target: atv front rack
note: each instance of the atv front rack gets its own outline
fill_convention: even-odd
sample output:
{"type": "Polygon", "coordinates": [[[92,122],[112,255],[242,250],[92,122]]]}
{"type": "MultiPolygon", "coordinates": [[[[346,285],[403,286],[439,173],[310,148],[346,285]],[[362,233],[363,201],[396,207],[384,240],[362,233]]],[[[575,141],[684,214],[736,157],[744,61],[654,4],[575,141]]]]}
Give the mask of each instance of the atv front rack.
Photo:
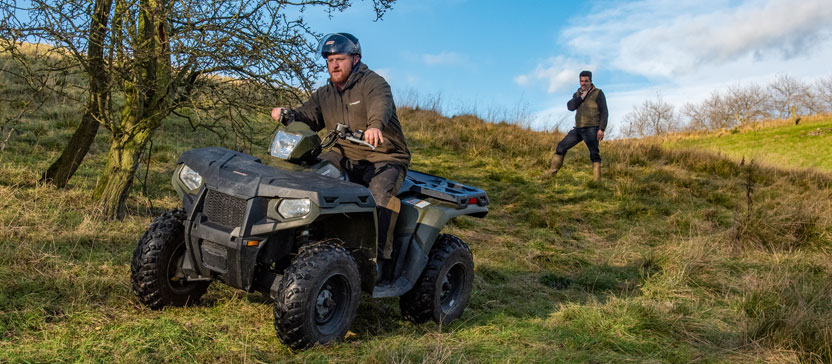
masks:
{"type": "Polygon", "coordinates": [[[412,170],[408,170],[405,181],[400,192],[408,191],[426,195],[441,200],[451,202],[456,204],[458,209],[462,209],[471,204],[476,204],[480,206],[486,206],[490,203],[484,190],[474,187],[465,185],[440,177],[412,170]]]}

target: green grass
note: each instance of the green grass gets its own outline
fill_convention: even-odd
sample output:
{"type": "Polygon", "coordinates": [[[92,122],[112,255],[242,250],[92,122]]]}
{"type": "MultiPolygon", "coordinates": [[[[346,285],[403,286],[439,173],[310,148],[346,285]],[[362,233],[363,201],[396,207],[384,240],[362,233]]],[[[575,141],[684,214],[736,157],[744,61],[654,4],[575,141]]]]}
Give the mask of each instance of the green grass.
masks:
{"type": "MultiPolygon", "coordinates": [[[[651,141],[603,141],[604,179],[594,184],[587,153],[581,145],[571,150],[556,180],[542,177],[560,134],[533,132],[513,125],[485,123],[471,116],[447,118],[428,111],[398,110],[413,154],[412,168],[484,188],[492,201],[488,218],[457,218],[444,230],[464,238],[474,253],[476,276],[469,306],[459,321],[443,328],[435,324],[414,325],[400,318],[397,299],[373,300],[365,295],[351,331],[344,343],[295,352],[282,345],[274,334],[271,302],[259,294],[248,294],[214,283],[199,306],[152,311],[142,306],[130,291],[129,260],[138,238],[153,218],[178,204],[169,182],[177,155],[191,148],[212,145],[235,147],[233,138],[222,138],[171,120],[155,134],[146,189],[137,180],[127,204],[128,214],[124,221],[103,220],[94,208],[89,194],[104,163],[109,135],[102,129],[91,152],[66,190],[36,183],[72,131],[79,115],[69,104],[49,103],[14,125],[16,130],[0,157],[0,362],[90,362],[123,363],[145,362],[432,363],[690,363],[832,362],[832,290],[828,284],[832,268],[832,177],[818,165],[807,171],[798,160],[740,165],[737,158],[686,148],[666,147],[651,141]]],[[[800,132],[782,138],[784,150],[800,150],[805,160],[826,158],[815,149],[804,149],[800,132]]],[[[270,121],[264,113],[262,140],[250,150],[264,159],[270,121]]],[[[695,140],[706,146],[749,133],[695,140]]],[[[774,134],[795,128],[755,130],[774,134]]],[[[805,125],[809,131],[828,124],[805,125]]]]}
{"type": "Polygon", "coordinates": [[[723,154],[737,160],[743,159],[752,160],[774,166],[791,167],[802,169],[811,168],[828,171],[832,171],[832,139],[832,118],[813,118],[801,121],[797,126],[792,122],[780,123],[774,127],[736,129],[726,132],[718,132],[691,137],[673,138],[664,144],[671,148],[676,148],[712,151],[723,154]]]}

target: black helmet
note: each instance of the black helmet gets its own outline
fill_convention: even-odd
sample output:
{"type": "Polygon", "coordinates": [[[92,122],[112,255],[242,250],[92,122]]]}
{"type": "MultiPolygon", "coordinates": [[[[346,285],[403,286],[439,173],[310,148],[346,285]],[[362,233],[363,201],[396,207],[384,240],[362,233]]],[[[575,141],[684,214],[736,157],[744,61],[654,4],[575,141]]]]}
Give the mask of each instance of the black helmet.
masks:
{"type": "Polygon", "coordinates": [[[354,36],[348,33],[330,33],[322,38],[318,47],[318,52],[325,58],[332,54],[348,54],[361,56],[361,48],[358,39],[354,36]]]}

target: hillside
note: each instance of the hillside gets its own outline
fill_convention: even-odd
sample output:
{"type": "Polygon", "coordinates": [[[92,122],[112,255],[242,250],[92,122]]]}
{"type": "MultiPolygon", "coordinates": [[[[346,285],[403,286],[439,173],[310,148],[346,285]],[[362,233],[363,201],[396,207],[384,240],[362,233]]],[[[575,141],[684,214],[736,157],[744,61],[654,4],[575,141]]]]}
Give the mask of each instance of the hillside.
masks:
{"type": "Polygon", "coordinates": [[[77,112],[57,102],[18,122],[0,161],[0,362],[206,362],[517,363],[692,362],[731,363],[832,361],[832,201],[832,178],[828,173],[758,164],[740,165],[738,161],[711,153],[672,149],[647,141],[603,141],[604,181],[592,184],[589,160],[582,145],[571,150],[556,181],[542,177],[559,135],[529,131],[513,125],[486,123],[472,116],[446,118],[430,111],[398,110],[413,156],[412,168],[484,188],[492,200],[487,219],[458,218],[446,230],[466,240],[473,250],[477,274],[470,304],[460,320],[447,327],[410,324],[399,317],[397,299],[372,300],[365,295],[351,333],[343,344],[292,353],[274,335],[271,303],[260,294],[245,294],[218,284],[212,285],[200,306],[152,311],[140,305],[129,289],[129,260],[138,237],[155,216],[178,205],[169,181],[177,156],[189,148],[221,144],[265,155],[267,132],[259,146],[235,146],[233,138],[224,138],[171,121],[156,133],[148,167],[143,164],[128,203],[128,217],[123,221],[104,221],[91,207],[89,195],[105,157],[108,134],[103,130],[84,164],[65,191],[36,183],[39,176],[57,154],[78,118],[77,112]]]}
{"type": "Polygon", "coordinates": [[[812,168],[832,173],[832,161],[829,157],[832,153],[832,119],[828,116],[805,117],[797,124],[790,120],[753,124],[749,127],[737,128],[727,131],[719,131],[708,133],[699,133],[670,137],[663,145],[675,149],[688,149],[707,150],[725,155],[738,161],[744,158],[773,166],[791,167],[801,169],[812,168]]]}

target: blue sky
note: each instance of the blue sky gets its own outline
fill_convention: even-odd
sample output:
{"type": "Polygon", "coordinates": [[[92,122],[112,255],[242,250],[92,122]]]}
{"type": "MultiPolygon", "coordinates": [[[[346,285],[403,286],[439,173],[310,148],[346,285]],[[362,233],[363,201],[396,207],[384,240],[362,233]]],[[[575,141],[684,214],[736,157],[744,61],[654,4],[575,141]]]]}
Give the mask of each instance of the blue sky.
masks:
{"type": "Polygon", "coordinates": [[[360,38],[366,65],[386,77],[399,101],[417,94],[422,103],[439,97],[444,114],[474,112],[489,119],[523,115],[534,129],[570,128],[573,118],[565,109],[566,102],[578,86],[578,73],[583,69],[593,70],[595,85],[604,90],[609,104],[611,132],[620,128],[624,115],[645,100],[659,96],[679,108],[686,102],[698,103],[715,91],[729,86],[756,83],[764,85],[783,72],[808,83],[832,74],[832,5],[828,0],[791,1],[787,0],[733,1],[724,0],[560,1],[430,0],[399,0],[381,21],[375,22],[370,1],[357,1],[352,8],[329,17],[313,7],[304,14],[305,19],[318,33],[349,32],[360,38]]]}

